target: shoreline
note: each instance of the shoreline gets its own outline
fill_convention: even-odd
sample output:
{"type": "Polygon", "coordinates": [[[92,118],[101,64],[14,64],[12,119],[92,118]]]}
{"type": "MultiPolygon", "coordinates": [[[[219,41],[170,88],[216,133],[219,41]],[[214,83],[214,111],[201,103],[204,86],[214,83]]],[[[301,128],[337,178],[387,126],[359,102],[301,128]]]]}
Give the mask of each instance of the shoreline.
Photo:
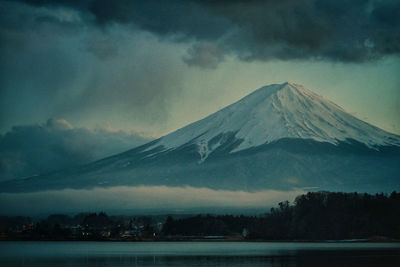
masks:
{"type": "Polygon", "coordinates": [[[223,239],[201,238],[192,238],[188,239],[182,238],[171,238],[149,239],[145,238],[139,239],[88,239],[84,240],[80,239],[25,239],[11,238],[9,239],[0,239],[0,242],[66,242],[117,242],[134,242],[132,243],[141,242],[155,242],[153,243],[162,242],[204,242],[217,243],[221,242],[240,243],[244,242],[255,243],[350,243],[400,243],[400,240],[396,239],[388,238],[373,238],[357,239],[335,240],[277,240],[257,239],[229,238],[223,239]]]}

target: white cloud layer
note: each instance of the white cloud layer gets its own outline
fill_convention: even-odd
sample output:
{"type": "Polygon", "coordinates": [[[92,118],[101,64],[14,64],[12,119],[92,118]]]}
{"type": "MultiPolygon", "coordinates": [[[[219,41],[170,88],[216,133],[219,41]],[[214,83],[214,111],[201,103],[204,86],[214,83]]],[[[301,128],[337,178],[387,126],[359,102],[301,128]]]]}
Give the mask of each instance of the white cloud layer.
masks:
{"type": "Polygon", "coordinates": [[[139,186],[135,187],[119,186],[118,187],[85,189],[69,189],[39,192],[19,193],[4,193],[0,194],[0,214],[17,215],[29,215],[53,213],[62,213],[92,211],[125,212],[141,210],[143,212],[154,210],[167,210],[201,208],[267,208],[272,206],[276,206],[279,202],[286,200],[293,201],[297,196],[306,192],[300,189],[291,191],[266,190],[255,192],[219,190],[215,190],[207,188],[183,187],[151,186],[139,186]]]}

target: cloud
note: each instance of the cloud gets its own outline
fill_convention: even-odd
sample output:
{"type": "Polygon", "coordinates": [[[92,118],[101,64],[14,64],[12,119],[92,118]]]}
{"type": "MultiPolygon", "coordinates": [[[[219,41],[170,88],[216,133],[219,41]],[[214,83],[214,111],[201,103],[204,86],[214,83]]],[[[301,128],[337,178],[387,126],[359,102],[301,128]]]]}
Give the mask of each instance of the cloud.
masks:
{"type": "Polygon", "coordinates": [[[188,56],[183,57],[183,61],[190,66],[197,66],[203,68],[208,68],[213,69],[217,68],[218,64],[224,60],[224,54],[223,50],[216,45],[212,43],[199,43],[201,44],[196,44],[188,50],[188,56]]]}
{"type": "MultiPolygon", "coordinates": [[[[299,59],[324,60],[346,62],[361,62],[375,60],[387,55],[398,55],[400,51],[400,35],[398,29],[400,25],[400,3],[396,0],[356,0],[352,1],[340,0],[336,1],[318,0],[285,0],[281,1],[269,0],[264,1],[256,0],[203,1],[197,0],[184,1],[180,0],[164,1],[155,0],[143,1],[128,0],[110,1],[105,0],[77,1],[29,1],[24,2],[38,6],[62,6],[75,9],[94,18],[89,22],[103,28],[108,25],[117,24],[131,25],[161,37],[171,37],[177,41],[190,40],[202,42],[217,42],[227,48],[223,52],[234,54],[243,60],[288,60],[299,59]]],[[[188,61],[192,66],[198,62],[202,67],[203,61],[188,61]]],[[[189,56],[197,48],[189,51],[189,56]]]]}
{"type": "Polygon", "coordinates": [[[95,55],[100,59],[105,60],[113,58],[118,54],[118,46],[112,42],[114,41],[109,37],[102,35],[101,35],[97,38],[93,38],[88,41],[87,46],[87,50],[95,55]]]}
{"type": "Polygon", "coordinates": [[[0,135],[0,179],[19,178],[84,164],[96,160],[124,151],[145,143],[151,139],[132,133],[127,133],[113,129],[108,126],[91,130],[84,128],[79,128],[73,127],[68,121],[61,119],[49,119],[46,124],[41,124],[18,126],[13,127],[12,130],[3,135],[0,135]]]}
{"type": "Polygon", "coordinates": [[[26,193],[0,193],[0,214],[31,215],[57,212],[62,213],[92,211],[108,211],[130,212],[140,210],[147,212],[157,209],[161,210],[184,209],[201,208],[205,209],[210,208],[266,208],[277,205],[278,202],[286,200],[293,201],[297,196],[306,192],[302,190],[285,191],[269,190],[254,192],[239,191],[217,190],[206,188],[184,187],[150,186],[139,186],[135,187],[119,186],[120,187],[100,188],[96,188],[88,190],[79,190],[71,189],[26,193]]]}
{"type": "Polygon", "coordinates": [[[46,126],[53,129],[62,130],[69,130],[73,128],[73,127],[69,122],[64,119],[59,119],[51,118],[47,121],[46,126]]]}
{"type": "Polygon", "coordinates": [[[123,128],[127,121],[140,129],[155,125],[160,129],[169,117],[168,109],[171,102],[182,90],[181,52],[176,50],[176,47],[160,41],[158,37],[143,31],[135,31],[125,25],[116,24],[101,28],[94,21],[94,15],[85,11],[81,5],[66,1],[28,1],[29,5],[15,1],[0,1],[0,131],[4,131],[16,123],[36,122],[54,116],[67,118],[71,121],[78,121],[84,117],[87,121],[92,120],[98,123],[102,121],[118,121],[118,127],[123,128]]]}

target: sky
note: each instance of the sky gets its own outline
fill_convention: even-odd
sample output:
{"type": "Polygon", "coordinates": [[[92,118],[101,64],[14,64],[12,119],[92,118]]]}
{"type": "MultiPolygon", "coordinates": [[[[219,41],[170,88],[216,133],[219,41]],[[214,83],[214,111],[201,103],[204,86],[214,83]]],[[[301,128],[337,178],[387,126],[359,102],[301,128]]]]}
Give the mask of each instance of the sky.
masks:
{"type": "Polygon", "coordinates": [[[101,0],[0,0],[0,176],[9,177],[33,174],[42,170],[36,156],[44,152],[40,147],[48,147],[47,153],[57,168],[80,162],[87,162],[125,150],[175,130],[204,117],[237,100],[261,86],[288,81],[298,83],[338,104],[357,117],[393,133],[400,134],[400,4],[398,0],[281,0],[229,0],[173,0],[169,1],[101,0]],[[17,163],[21,170],[30,169],[18,174],[10,172],[17,163]],[[40,139],[37,132],[45,131],[50,137],[40,139]],[[36,149],[21,143],[37,143],[36,149]],[[67,144],[61,150],[55,143],[67,144]],[[101,153],[104,143],[111,145],[101,153]]]}

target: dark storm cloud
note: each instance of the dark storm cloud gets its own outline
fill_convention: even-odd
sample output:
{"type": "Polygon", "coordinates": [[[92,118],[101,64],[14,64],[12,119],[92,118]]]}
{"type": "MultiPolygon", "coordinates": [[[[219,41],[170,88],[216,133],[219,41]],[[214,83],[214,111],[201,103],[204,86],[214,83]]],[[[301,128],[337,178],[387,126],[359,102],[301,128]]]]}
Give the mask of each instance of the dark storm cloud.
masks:
{"type": "MultiPolygon", "coordinates": [[[[247,0],[216,1],[212,0],[164,1],[153,0],[145,1],[131,1],[127,0],[113,1],[102,0],[68,1],[24,1],[39,6],[52,6],[59,5],[77,9],[92,16],[94,23],[102,27],[115,23],[131,25],[163,37],[172,37],[177,41],[188,40],[212,42],[224,48],[224,52],[237,55],[243,60],[266,60],[277,59],[284,60],[301,59],[324,60],[347,62],[361,62],[378,59],[386,55],[398,54],[400,50],[400,2],[396,0],[355,0],[351,1],[343,0],[332,1],[326,0],[267,0],[263,1],[247,0]]],[[[204,50],[200,50],[197,44],[190,51],[185,60],[188,64],[214,68],[216,62],[222,59],[220,53],[216,53],[215,58],[206,62],[199,57],[199,52],[204,54],[204,50]]]]}
{"type": "Polygon", "coordinates": [[[104,60],[109,59],[115,57],[118,53],[118,49],[116,44],[111,39],[111,38],[103,36],[100,36],[97,38],[90,39],[87,45],[87,50],[91,52],[99,58],[104,60]]]}
{"type": "Polygon", "coordinates": [[[174,55],[165,51],[154,36],[142,31],[133,31],[128,27],[118,24],[105,27],[98,27],[94,16],[88,10],[90,2],[82,3],[78,1],[28,1],[24,3],[16,1],[0,1],[0,127],[3,131],[18,123],[41,121],[51,116],[64,117],[77,122],[84,114],[86,120],[118,121],[119,126],[130,117],[130,123],[142,122],[142,126],[166,123],[168,115],[167,109],[171,99],[182,89],[179,69],[174,67],[180,58],[174,59],[174,55]]]}
{"type": "Polygon", "coordinates": [[[0,135],[0,178],[3,179],[24,177],[73,166],[79,165],[124,151],[149,141],[149,139],[136,134],[130,134],[120,131],[116,131],[111,128],[101,128],[94,130],[90,130],[83,128],[76,128],[66,121],[61,119],[49,119],[46,124],[42,124],[18,126],[13,127],[12,130],[3,135],[0,135]]]}
{"type": "Polygon", "coordinates": [[[200,43],[195,45],[188,50],[188,56],[183,57],[183,61],[190,66],[198,66],[204,68],[208,68],[215,69],[218,65],[224,58],[224,53],[223,49],[212,43],[200,43]]]}

